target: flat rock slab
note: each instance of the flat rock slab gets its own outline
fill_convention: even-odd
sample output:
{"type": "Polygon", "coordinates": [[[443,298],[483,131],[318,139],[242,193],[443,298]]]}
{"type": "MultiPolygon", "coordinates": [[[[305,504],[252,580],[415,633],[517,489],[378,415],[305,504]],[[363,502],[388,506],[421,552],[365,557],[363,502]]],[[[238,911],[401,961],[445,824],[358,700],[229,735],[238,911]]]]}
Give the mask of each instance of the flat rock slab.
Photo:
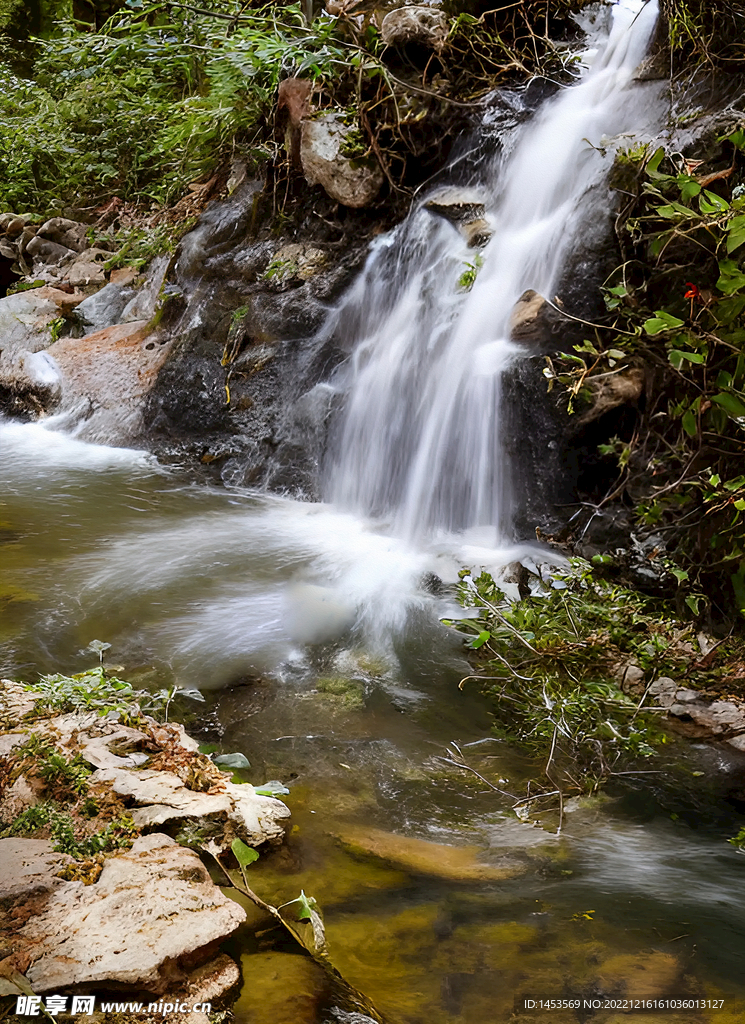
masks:
{"type": "Polygon", "coordinates": [[[67,885],[63,880],[55,876],[56,872],[73,862],[73,858],[65,854],[54,851],[48,841],[22,838],[8,838],[0,840],[0,904],[8,904],[44,892],[48,892],[67,885]]]}
{"type": "Polygon", "coordinates": [[[72,986],[131,986],[160,996],[186,982],[196,962],[206,959],[218,944],[245,920],[245,911],[215,886],[197,854],[161,833],[139,838],[128,852],[107,858],[97,884],[86,886],[81,882],[66,882],[50,892],[42,912],[30,920],[18,933],[32,964],[25,974],[35,992],[64,991],[72,986]]]}
{"type": "Polygon", "coordinates": [[[236,824],[243,838],[251,845],[280,841],[285,833],[281,821],[290,816],[290,811],[284,803],[271,797],[259,796],[250,784],[221,783],[220,792],[204,793],[191,790],[176,776],[169,772],[140,769],[106,768],[96,772],[90,779],[90,783],[110,782],[115,793],[131,800],[139,806],[132,813],[133,820],[140,827],[152,827],[171,820],[192,819],[210,816],[226,816],[236,824]]]}

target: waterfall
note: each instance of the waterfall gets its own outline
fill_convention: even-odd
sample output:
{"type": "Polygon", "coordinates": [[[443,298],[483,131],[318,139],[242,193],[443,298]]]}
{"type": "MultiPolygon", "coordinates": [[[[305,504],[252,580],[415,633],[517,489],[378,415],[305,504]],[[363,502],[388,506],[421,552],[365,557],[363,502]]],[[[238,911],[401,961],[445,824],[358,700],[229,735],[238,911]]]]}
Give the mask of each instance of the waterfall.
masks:
{"type": "Polygon", "coordinates": [[[515,303],[527,288],[552,297],[583,227],[590,229],[598,211],[590,198],[593,188],[605,180],[613,159],[611,140],[622,132],[639,131],[647,114],[648,93],[632,79],[649,46],[658,18],[658,0],[622,0],[587,24],[589,44],[598,43],[583,53],[580,79],[548,101],[491,162],[480,184],[491,237],[478,260],[455,224],[430,212],[423,198],[401,227],[377,244],[361,277],[334,318],[333,330],[352,351],[345,369],[345,405],[334,435],[325,496],[340,508],[386,521],[398,535],[412,542],[451,532],[475,531],[491,545],[499,543],[509,529],[510,505],[500,433],[500,384],[504,371],[522,351],[509,338],[509,320],[515,303]],[[465,269],[477,274],[469,291],[460,281],[465,269]]]}

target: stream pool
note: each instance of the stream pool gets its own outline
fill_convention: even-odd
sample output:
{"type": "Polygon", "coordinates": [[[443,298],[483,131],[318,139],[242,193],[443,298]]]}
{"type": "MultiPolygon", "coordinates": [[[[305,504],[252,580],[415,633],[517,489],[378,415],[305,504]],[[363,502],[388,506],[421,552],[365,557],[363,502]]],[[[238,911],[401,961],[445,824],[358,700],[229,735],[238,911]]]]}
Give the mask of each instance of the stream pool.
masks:
{"type": "MultiPolygon", "coordinates": [[[[507,801],[471,774],[438,760],[455,741],[471,765],[500,788],[521,794],[536,767],[490,733],[486,707],[458,680],[468,672],[457,641],[437,623],[448,604],[421,585],[428,572],[449,580],[463,560],[493,566],[511,561],[520,552],[489,549],[486,537],[448,538],[426,551],[405,548],[377,526],[321,506],[191,484],[140,453],[84,444],[38,424],[0,424],[0,670],[29,680],[46,671],[81,671],[96,659],[86,647],[94,638],[112,644],[106,658],[135,684],[199,687],[206,702],[185,701],[191,732],[227,752],[242,751],[251,760],[250,781],[283,780],[294,820],[286,847],[252,867],[255,888],[271,903],[284,903],[305,890],[323,907],[333,961],[349,982],[366,993],[388,1021],[404,1024],[477,1024],[515,1020],[619,1022],[626,1019],[624,1000],[659,1002],[635,1007],[633,1021],[741,1022],[745,1017],[745,859],[725,842],[738,828],[745,795],[742,762],[714,745],[679,745],[657,766],[666,774],[615,780],[600,799],[570,803],[560,837],[555,817],[518,819],[507,801]],[[563,1008],[541,1007],[540,1000],[570,1000],[563,1008]]],[[[283,951],[254,915],[234,941],[247,980],[235,1013],[246,1024],[362,1023],[335,1011],[311,962],[283,951]]]]}

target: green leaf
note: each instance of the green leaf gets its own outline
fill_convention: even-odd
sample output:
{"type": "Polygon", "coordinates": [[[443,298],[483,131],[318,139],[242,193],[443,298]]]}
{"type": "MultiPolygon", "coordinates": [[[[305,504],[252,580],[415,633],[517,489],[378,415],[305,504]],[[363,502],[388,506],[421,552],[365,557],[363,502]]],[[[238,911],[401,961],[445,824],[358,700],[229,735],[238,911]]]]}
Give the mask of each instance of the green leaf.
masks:
{"type": "Polygon", "coordinates": [[[706,355],[702,353],[678,350],[673,349],[669,352],[668,357],[670,364],[679,371],[684,361],[700,365],[705,363],[706,355]]]}
{"type": "Polygon", "coordinates": [[[689,409],[682,418],[682,426],[688,436],[693,437],[697,436],[697,418],[693,411],[689,409]]]}
{"type": "Polygon", "coordinates": [[[703,195],[699,197],[699,206],[702,213],[708,214],[723,213],[731,208],[728,202],[714,193],[705,189],[703,195]]]}
{"type": "Polygon", "coordinates": [[[726,295],[731,295],[745,288],[745,274],[741,272],[737,263],[735,260],[720,260],[719,265],[720,275],[716,287],[726,295]]]}
{"type": "Polygon", "coordinates": [[[729,416],[735,419],[739,419],[745,417],[745,403],[737,396],[730,392],[722,392],[712,397],[712,401],[724,409],[729,416]]]}
{"type": "Polygon", "coordinates": [[[312,912],[318,905],[316,899],[313,897],[307,897],[302,889],[301,893],[296,902],[301,906],[298,915],[298,920],[310,920],[312,917],[312,912]]]}
{"type": "Polygon", "coordinates": [[[220,755],[213,759],[215,764],[222,765],[234,769],[241,769],[250,768],[250,761],[241,753],[237,752],[235,753],[220,755]]]}
{"type": "Polygon", "coordinates": [[[239,839],[235,839],[231,845],[231,849],[239,864],[242,869],[248,866],[260,858],[257,851],[247,845],[239,839]]]}
{"type": "Polygon", "coordinates": [[[728,253],[734,252],[738,248],[745,242],[745,215],[741,215],[732,219],[728,225],[727,250],[728,253]]]}
{"type": "Polygon", "coordinates": [[[656,310],[655,316],[646,320],[643,326],[647,335],[653,336],[663,332],[675,329],[684,325],[684,321],[664,311],[656,310]]]}
{"type": "Polygon", "coordinates": [[[677,180],[681,193],[681,197],[685,200],[693,198],[701,193],[702,187],[695,179],[688,175],[679,175],[677,180]]]}
{"type": "Polygon", "coordinates": [[[481,631],[478,636],[473,639],[468,645],[471,649],[478,649],[484,645],[491,637],[491,633],[488,631],[481,631]]]}

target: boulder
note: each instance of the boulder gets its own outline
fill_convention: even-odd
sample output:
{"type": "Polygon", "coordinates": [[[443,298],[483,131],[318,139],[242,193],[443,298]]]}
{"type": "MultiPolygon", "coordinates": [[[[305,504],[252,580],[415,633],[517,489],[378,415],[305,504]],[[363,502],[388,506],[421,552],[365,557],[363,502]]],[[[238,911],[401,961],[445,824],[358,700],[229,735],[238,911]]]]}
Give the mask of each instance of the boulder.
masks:
{"type": "Polygon", "coordinates": [[[87,233],[88,229],[86,225],[63,217],[55,217],[48,220],[38,228],[36,234],[42,238],[48,239],[57,244],[78,253],[83,252],[87,247],[87,233]]]}
{"type": "Polygon", "coordinates": [[[510,337],[514,342],[539,346],[548,350],[555,348],[555,339],[560,333],[567,320],[560,311],[547,302],[546,298],[530,288],[522,294],[513,308],[510,319],[510,337]]]}
{"type": "Polygon", "coordinates": [[[60,264],[63,260],[75,258],[75,250],[48,239],[43,238],[37,233],[34,238],[29,241],[26,247],[27,254],[40,262],[50,264],[60,264]]]}
{"type": "Polygon", "coordinates": [[[107,858],[97,883],[86,886],[81,881],[54,885],[42,910],[19,930],[18,939],[32,964],[25,974],[36,993],[66,990],[77,986],[128,987],[161,995],[188,981],[195,964],[206,961],[217,946],[245,920],[245,911],[216,887],[197,855],[161,833],[137,839],[129,851],[107,858]]]}
{"type": "Polygon", "coordinates": [[[383,19],[381,26],[381,38],[386,45],[399,48],[411,44],[416,44],[440,52],[447,41],[449,29],[448,19],[442,11],[428,6],[407,6],[389,12],[383,19]]]}
{"type": "Polygon", "coordinates": [[[304,174],[309,183],[321,185],[332,199],[346,206],[360,208],[369,204],[377,197],[384,180],[383,172],[377,163],[367,158],[363,161],[352,160],[343,154],[343,149],[350,136],[350,130],[338,114],[327,113],[319,117],[303,121],[301,126],[300,157],[304,174]]]}
{"type": "Polygon", "coordinates": [[[641,367],[631,367],[612,374],[595,377],[589,376],[586,382],[592,391],[591,406],[577,419],[577,426],[581,427],[598,419],[607,413],[623,405],[633,405],[641,398],[644,388],[645,373],[641,367]]]}
{"type": "Polygon", "coordinates": [[[77,436],[83,439],[100,443],[126,444],[140,435],[142,428],[142,408],[171,347],[167,339],[149,331],[146,322],[137,321],[104,328],[81,339],[63,338],[54,343],[47,351],[61,369],[64,409],[75,410],[87,402],[89,413],[77,436]]]}

